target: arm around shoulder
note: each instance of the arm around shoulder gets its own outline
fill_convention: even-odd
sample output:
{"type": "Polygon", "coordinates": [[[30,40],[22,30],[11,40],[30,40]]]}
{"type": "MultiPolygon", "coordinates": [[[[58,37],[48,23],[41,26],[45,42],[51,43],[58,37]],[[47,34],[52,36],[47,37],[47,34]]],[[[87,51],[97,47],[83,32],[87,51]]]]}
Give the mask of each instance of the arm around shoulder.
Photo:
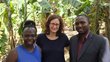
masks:
{"type": "Polygon", "coordinates": [[[10,51],[6,59],[6,62],[17,62],[17,55],[18,57],[16,49],[12,49],[14,50],[10,51]]]}

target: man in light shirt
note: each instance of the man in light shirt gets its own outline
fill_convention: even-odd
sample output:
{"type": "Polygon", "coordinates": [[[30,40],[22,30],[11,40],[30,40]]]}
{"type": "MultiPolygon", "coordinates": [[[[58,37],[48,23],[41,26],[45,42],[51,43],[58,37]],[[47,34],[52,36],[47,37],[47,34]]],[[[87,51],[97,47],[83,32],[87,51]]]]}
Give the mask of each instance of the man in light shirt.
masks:
{"type": "Polygon", "coordinates": [[[105,49],[105,53],[102,60],[104,61],[102,62],[110,62],[110,51],[109,40],[105,37],[104,37],[106,41],[106,43],[105,47],[106,45],[105,49]]]}

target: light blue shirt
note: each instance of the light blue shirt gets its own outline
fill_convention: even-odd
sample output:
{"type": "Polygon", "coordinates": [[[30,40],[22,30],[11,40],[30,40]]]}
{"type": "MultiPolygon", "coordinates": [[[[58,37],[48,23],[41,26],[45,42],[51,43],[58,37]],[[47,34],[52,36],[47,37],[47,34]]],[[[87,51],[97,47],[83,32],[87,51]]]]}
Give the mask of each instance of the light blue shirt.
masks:
{"type": "Polygon", "coordinates": [[[110,62],[110,51],[109,40],[105,37],[104,37],[106,41],[105,51],[104,55],[102,59],[103,62],[110,62]]]}

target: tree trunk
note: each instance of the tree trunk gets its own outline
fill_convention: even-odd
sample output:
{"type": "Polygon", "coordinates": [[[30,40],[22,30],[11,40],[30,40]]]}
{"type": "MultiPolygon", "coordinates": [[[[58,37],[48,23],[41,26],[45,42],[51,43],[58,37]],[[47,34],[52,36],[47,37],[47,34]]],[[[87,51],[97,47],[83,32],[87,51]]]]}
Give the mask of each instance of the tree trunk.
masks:
{"type": "Polygon", "coordinates": [[[13,33],[13,28],[11,19],[11,15],[12,15],[10,7],[10,3],[8,4],[7,4],[6,0],[5,2],[7,6],[6,11],[9,13],[7,14],[8,18],[7,16],[8,24],[7,29],[9,33],[9,41],[11,48],[11,49],[15,48],[15,44],[13,36],[14,36],[13,33]]]}
{"type": "Polygon", "coordinates": [[[105,24],[106,28],[105,26],[106,30],[107,37],[109,40],[110,42],[110,0],[106,0],[106,1],[109,5],[105,7],[104,11],[105,9],[105,16],[106,14],[105,19],[105,24]]]}
{"type": "Polygon", "coordinates": [[[41,19],[42,17],[42,19],[40,23],[41,23],[42,32],[45,32],[45,24],[47,19],[50,14],[51,13],[42,13],[41,19]]]}
{"type": "Polygon", "coordinates": [[[11,18],[11,14],[10,7],[7,8],[9,8],[8,11],[8,18],[9,24],[8,22],[9,32],[9,38],[11,45],[11,49],[15,48],[15,44],[13,36],[13,28],[11,18]]]}
{"type": "Polygon", "coordinates": [[[100,18],[99,12],[100,6],[99,8],[100,2],[100,0],[96,0],[96,6],[97,4],[96,8],[96,12],[95,21],[95,28],[96,34],[99,34],[99,16],[100,18]]]}
{"type": "Polygon", "coordinates": [[[23,1],[25,1],[24,6],[24,21],[28,20],[27,19],[27,4],[26,0],[23,1]]]}

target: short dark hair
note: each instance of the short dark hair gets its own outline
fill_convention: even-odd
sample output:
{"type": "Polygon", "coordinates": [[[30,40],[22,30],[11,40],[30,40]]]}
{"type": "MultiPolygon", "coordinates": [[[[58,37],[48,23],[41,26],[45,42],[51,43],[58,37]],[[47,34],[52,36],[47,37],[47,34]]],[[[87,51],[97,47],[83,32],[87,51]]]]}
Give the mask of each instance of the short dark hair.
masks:
{"type": "Polygon", "coordinates": [[[79,14],[81,15],[77,15],[76,19],[77,18],[81,16],[84,16],[87,20],[89,24],[90,22],[90,21],[89,17],[85,14],[79,14]]]}
{"type": "Polygon", "coordinates": [[[54,15],[49,15],[46,22],[45,27],[46,25],[45,34],[50,34],[50,30],[49,26],[51,21],[54,19],[58,19],[60,23],[59,29],[56,34],[57,36],[63,32],[64,31],[63,28],[64,28],[63,19],[62,20],[61,16],[53,14],[54,15]]]}
{"type": "Polygon", "coordinates": [[[37,30],[35,22],[31,20],[26,20],[23,24],[23,30],[22,31],[27,27],[31,27],[35,28],[36,32],[34,33],[37,33],[37,30]]]}

